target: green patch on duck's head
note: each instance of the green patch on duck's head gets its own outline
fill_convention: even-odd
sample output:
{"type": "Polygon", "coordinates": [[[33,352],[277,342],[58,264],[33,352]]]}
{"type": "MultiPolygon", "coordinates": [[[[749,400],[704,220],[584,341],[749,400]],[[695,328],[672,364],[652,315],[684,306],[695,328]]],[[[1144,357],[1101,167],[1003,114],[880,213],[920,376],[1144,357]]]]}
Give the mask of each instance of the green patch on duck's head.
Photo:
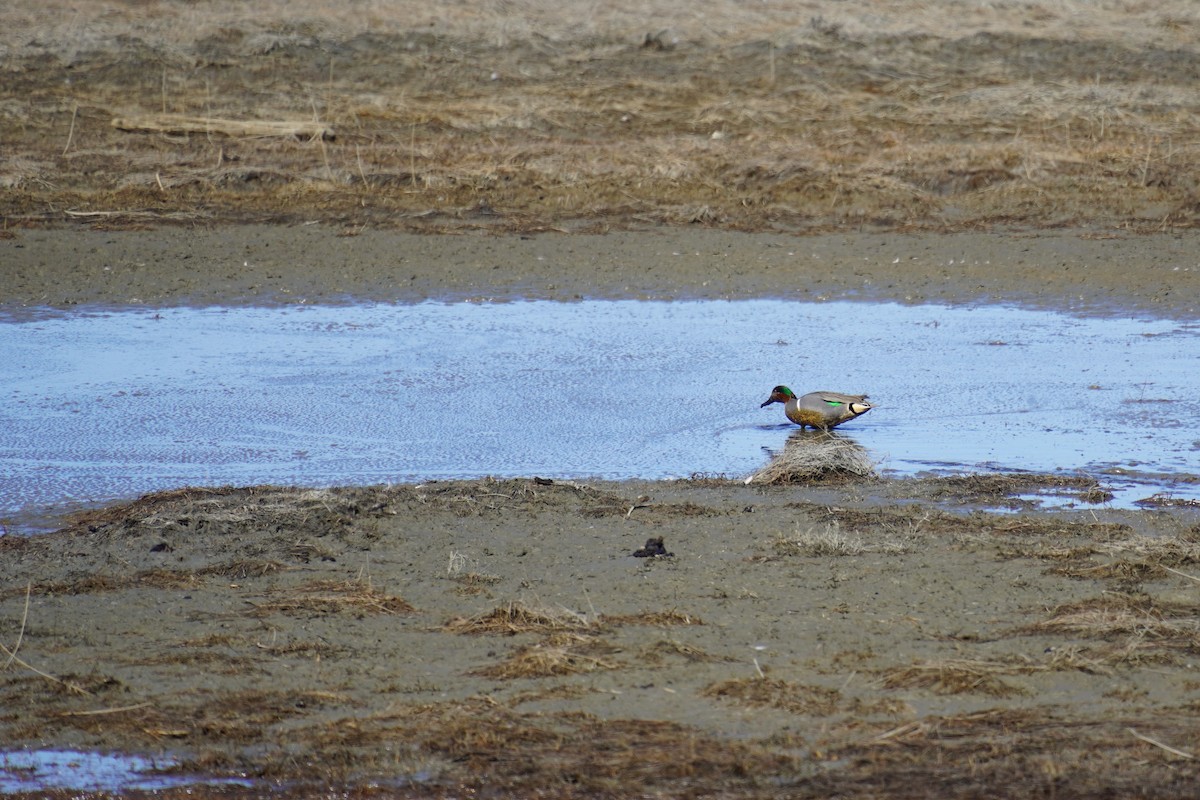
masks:
{"type": "Polygon", "coordinates": [[[775,403],[785,403],[795,398],[794,393],[786,386],[782,385],[778,385],[773,388],[769,398],[760,405],[760,408],[775,403]]]}

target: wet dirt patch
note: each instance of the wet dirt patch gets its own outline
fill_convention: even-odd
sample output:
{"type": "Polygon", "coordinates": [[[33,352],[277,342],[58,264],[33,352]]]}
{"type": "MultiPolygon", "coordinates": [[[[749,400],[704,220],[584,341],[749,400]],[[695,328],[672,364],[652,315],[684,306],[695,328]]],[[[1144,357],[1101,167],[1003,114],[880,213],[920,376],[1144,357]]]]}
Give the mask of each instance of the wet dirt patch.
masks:
{"type": "MultiPolygon", "coordinates": [[[[900,767],[948,796],[972,796],[980,781],[946,765],[969,753],[986,779],[1025,788],[1045,786],[1044,754],[1053,752],[1059,792],[1083,798],[1097,787],[1150,782],[1153,796],[1171,797],[1190,768],[1185,758],[1199,683],[1193,675],[1195,523],[1184,511],[1121,511],[1125,526],[1043,511],[985,514],[960,507],[975,494],[1030,488],[1030,475],[975,483],[949,479],[769,486],[714,480],[566,485],[535,479],[325,490],[255,487],[164,492],[78,517],[69,528],[8,545],[1,569],[0,644],[16,656],[0,674],[0,728],[6,741],[37,748],[46,742],[131,753],[171,752],[172,774],[235,777],[261,787],[282,779],[303,796],[320,787],[383,784],[400,796],[437,794],[465,785],[572,798],[620,793],[634,785],[676,795],[697,785],[731,796],[824,796],[835,786],[867,796],[900,767]],[[240,551],[270,552],[274,568],[229,570],[231,539],[240,551]],[[670,558],[634,558],[650,530],[672,544],[670,558]],[[194,576],[189,582],[141,580],[154,569],[194,576]],[[317,542],[332,558],[315,558],[297,542],[317,542]],[[488,575],[463,593],[461,576],[488,575]]],[[[193,786],[201,796],[248,796],[259,789],[193,786]]]]}

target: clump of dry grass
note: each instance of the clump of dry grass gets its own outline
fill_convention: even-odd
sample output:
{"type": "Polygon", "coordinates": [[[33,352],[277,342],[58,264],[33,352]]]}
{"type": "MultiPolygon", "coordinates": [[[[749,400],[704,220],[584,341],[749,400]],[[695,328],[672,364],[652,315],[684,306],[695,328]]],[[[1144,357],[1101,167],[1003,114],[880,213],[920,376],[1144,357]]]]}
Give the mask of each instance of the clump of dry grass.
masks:
{"type": "Polygon", "coordinates": [[[864,448],[852,440],[833,433],[810,434],[800,431],[790,437],[782,452],[774,456],[770,462],[747,478],[744,482],[778,485],[802,485],[816,483],[867,479],[877,476],[875,465],[864,448]]]}
{"type": "Polygon", "coordinates": [[[576,674],[620,668],[622,663],[604,657],[613,651],[613,647],[593,637],[572,633],[558,633],[541,642],[520,648],[501,663],[470,671],[476,675],[496,679],[508,680],[520,678],[534,678],[576,674]]]}
{"type": "Polygon", "coordinates": [[[1200,652],[1200,604],[1168,603],[1143,595],[1108,593],[1100,597],[1055,607],[1049,619],[1026,626],[1023,631],[1033,633],[1055,633],[1109,640],[1124,638],[1146,650],[1200,652]]]}
{"type": "Polygon", "coordinates": [[[594,627],[594,623],[588,621],[584,615],[561,607],[556,609],[539,608],[535,609],[515,601],[485,613],[467,617],[456,617],[443,624],[443,630],[456,633],[474,635],[512,635],[528,632],[568,631],[587,630],[594,627]]]}
{"type": "Polygon", "coordinates": [[[812,557],[839,556],[853,556],[868,553],[900,554],[910,549],[905,543],[895,538],[889,538],[876,541],[868,541],[861,534],[844,532],[836,522],[822,527],[810,527],[802,529],[798,526],[795,533],[791,537],[778,536],[774,543],[774,550],[781,555],[788,556],[794,555],[812,557]]]}
{"type": "Polygon", "coordinates": [[[1029,664],[975,659],[947,659],[940,661],[923,661],[907,666],[884,670],[881,680],[882,685],[888,689],[911,688],[927,688],[941,694],[981,693],[996,697],[1008,697],[1027,694],[1028,690],[1005,682],[1002,677],[1030,672],[1029,664]]]}
{"type": "Polygon", "coordinates": [[[708,686],[701,692],[705,696],[731,700],[753,707],[769,707],[806,715],[828,715],[836,711],[843,697],[837,689],[795,683],[788,681],[763,677],[723,680],[708,686]]]}
{"type": "Polygon", "coordinates": [[[674,640],[660,640],[641,649],[641,655],[644,661],[651,663],[661,663],[665,656],[679,656],[690,662],[702,663],[731,662],[738,660],[730,657],[715,656],[698,647],[674,640]]]}
{"type": "Polygon", "coordinates": [[[301,586],[276,589],[268,594],[273,598],[265,603],[253,604],[249,615],[260,617],[275,613],[294,614],[324,614],[350,612],[362,614],[400,614],[415,611],[414,607],[400,597],[383,592],[373,587],[369,580],[346,580],[348,581],[319,580],[301,586]]]}
{"type": "Polygon", "coordinates": [[[622,615],[601,615],[599,619],[603,624],[618,625],[651,625],[663,627],[682,625],[703,625],[704,621],[697,616],[673,609],[665,611],[644,611],[636,614],[622,615]]]}

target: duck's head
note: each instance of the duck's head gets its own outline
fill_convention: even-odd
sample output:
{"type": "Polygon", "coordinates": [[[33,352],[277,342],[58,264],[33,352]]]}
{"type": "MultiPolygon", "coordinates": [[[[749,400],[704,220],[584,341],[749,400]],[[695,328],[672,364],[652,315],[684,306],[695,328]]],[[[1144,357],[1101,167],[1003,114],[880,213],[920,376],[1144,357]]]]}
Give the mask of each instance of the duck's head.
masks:
{"type": "Polygon", "coordinates": [[[773,388],[768,399],[760,405],[760,408],[765,407],[773,403],[786,403],[790,400],[795,398],[794,394],[787,386],[779,385],[773,388]]]}

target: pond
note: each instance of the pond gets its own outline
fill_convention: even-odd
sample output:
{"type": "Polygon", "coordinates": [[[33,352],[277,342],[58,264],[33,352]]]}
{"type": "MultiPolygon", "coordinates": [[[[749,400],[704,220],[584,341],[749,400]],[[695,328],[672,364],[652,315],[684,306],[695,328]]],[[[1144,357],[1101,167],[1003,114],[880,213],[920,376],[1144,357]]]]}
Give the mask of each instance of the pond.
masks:
{"type": "Polygon", "coordinates": [[[1157,319],[1089,318],[999,306],[959,307],[768,300],[656,302],[624,301],[460,303],[88,311],[0,321],[0,518],[18,530],[48,511],[179,486],[269,483],[315,485],[424,481],[490,475],[620,479],[685,477],[696,473],[742,477],[760,467],[793,429],[778,405],[759,408],[774,385],[870,394],[875,409],[837,429],[867,449],[885,475],[1020,470],[1094,474],[1117,489],[1117,506],[1161,492],[1195,499],[1200,443],[1200,323],[1157,319]]]}

